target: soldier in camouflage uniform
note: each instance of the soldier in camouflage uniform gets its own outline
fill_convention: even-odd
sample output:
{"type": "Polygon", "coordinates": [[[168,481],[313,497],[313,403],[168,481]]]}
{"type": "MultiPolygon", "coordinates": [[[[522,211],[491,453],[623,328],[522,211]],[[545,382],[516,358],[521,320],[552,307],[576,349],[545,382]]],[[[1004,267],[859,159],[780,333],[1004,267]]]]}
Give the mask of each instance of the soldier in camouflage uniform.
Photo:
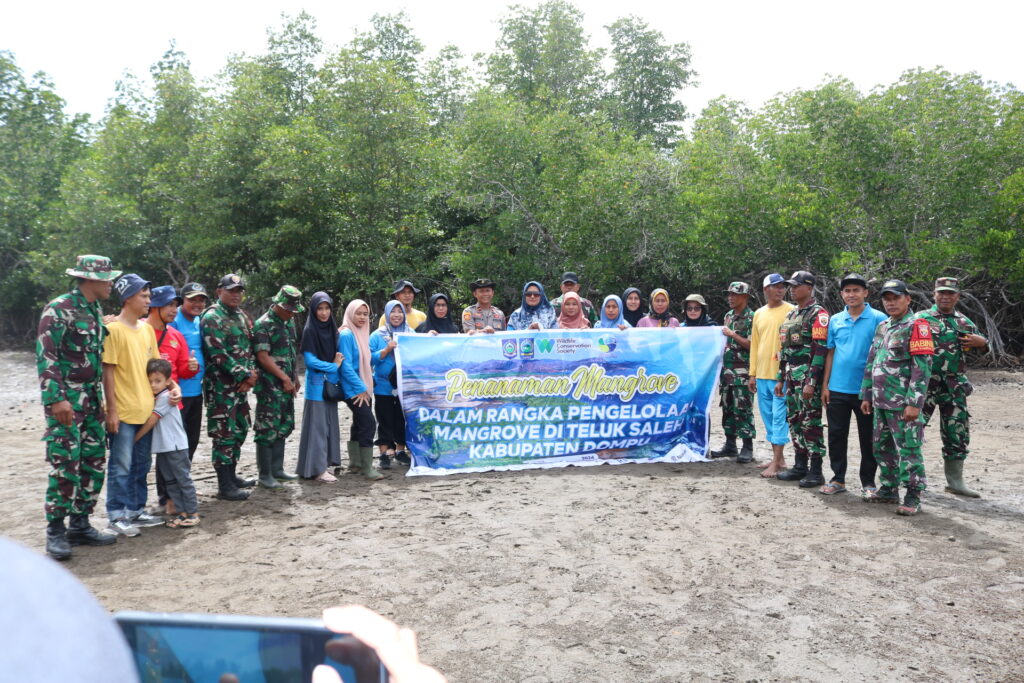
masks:
{"type": "Polygon", "coordinates": [[[967,398],[974,390],[966,375],[966,351],[971,348],[982,349],[987,346],[987,339],[981,335],[975,323],[956,310],[960,292],[958,280],[951,277],[941,277],[936,280],[934,289],[935,305],[917,314],[919,319],[926,320],[930,326],[935,346],[932,374],[924,407],[924,422],[926,426],[937,406],[940,414],[940,431],[943,445],[942,452],[947,483],[945,491],[959,495],[977,498],[980,494],[966,486],[963,480],[964,460],[968,457],[970,436],[967,398]]]}
{"type": "Polygon", "coordinates": [[[885,311],[891,317],[879,325],[868,357],[860,396],[862,413],[873,414],[875,456],[880,468],[880,487],[865,498],[868,502],[897,503],[896,514],[913,515],[920,511],[920,496],[926,487],[925,467],[921,450],[924,423],[921,413],[925,403],[934,350],[931,328],[926,321],[918,320],[909,309],[910,299],[906,284],[898,280],[888,280],[881,289],[885,311]],[[899,487],[906,486],[906,496],[900,505],[899,487]]]}
{"type": "Polygon", "coordinates": [[[726,439],[724,448],[710,452],[712,458],[736,456],[738,463],[750,463],[753,458],[752,441],[755,435],[753,419],[753,393],[748,386],[749,352],[753,321],[753,311],[747,306],[750,290],[749,284],[742,282],[731,282],[726,291],[730,310],[724,315],[723,334],[728,338],[723,357],[723,364],[720,377],[720,403],[723,415],[723,429],[726,439]],[[736,445],[737,436],[743,440],[742,448],[737,452],[736,445]]]}
{"type": "Polygon", "coordinates": [[[255,435],[260,485],[269,489],[282,488],[278,480],[288,481],[297,478],[286,473],[283,468],[285,440],[294,430],[294,400],[300,386],[296,373],[298,346],[297,334],[293,316],[305,310],[300,302],[302,294],[297,288],[285,284],[274,297],[270,309],[257,320],[253,328],[253,340],[257,363],[263,370],[256,384],[257,406],[256,410],[255,435]]]}
{"type": "Polygon", "coordinates": [[[809,488],[825,484],[821,466],[826,452],[822,416],[822,393],[829,315],[814,299],[813,290],[817,278],[808,271],[797,271],[786,283],[790,286],[795,308],[789,312],[780,330],[780,365],[776,387],[776,396],[787,396],[787,416],[794,445],[795,466],[778,473],[777,478],[785,481],[798,480],[800,487],[809,488]]]}
{"type": "Polygon", "coordinates": [[[55,559],[63,560],[71,557],[71,545],[108,545],[116,542],[116,535],[94,529],[88,520],[104,482],[105,462],[105,438],[101,356],[105,334],[99,301],[109,297],[113,282],[122,272],[113,270],[109,258],[93,255],[82,255],[77,258],[77,266],[65,272],[76,279],[76,287],[69,293],[59,296],[44,307],[39,324],[36,348],[37,365],[46,422],[46,458],[51,467],[45,499],[45,512],[47,521],[46,552],[55,559]],[[69,530],[63,520],[69,515],[71,519],[69,530]]]}
{"type": "Polygon", "coordinates": [[[212,441],[212,458],[218,481],[218,497],[227,500],[246,500],[250,493],[241,489],[253,486],[256,482],[237,477],[237,466],[240,453],[251,423],[247,393],[256,385],[258,374],[255,368],[252,344],[252,324],[248,316],[240,307],[244,290],[244,283],[238,275],[230,274],[223,277],[216,291],[218,300],[202,314],[200,327],[206,362],[206,370],[203,381],[205,400],[207,407],[207,432],[212,441]]]}

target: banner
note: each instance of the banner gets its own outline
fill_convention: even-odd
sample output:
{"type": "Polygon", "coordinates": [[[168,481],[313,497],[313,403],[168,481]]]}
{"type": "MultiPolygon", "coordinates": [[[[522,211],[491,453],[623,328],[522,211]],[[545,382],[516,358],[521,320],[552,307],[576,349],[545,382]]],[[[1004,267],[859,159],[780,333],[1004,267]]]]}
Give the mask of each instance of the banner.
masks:
{"type": "Polygon", "coordinates": [[[407,422],[406,442],[413,460],[410,476],[630,462],[674,462],[703,460],[708,444],[708,411],[715,396],[725,340],[720,327],[608,330],[546,330],[470,335],[442,335],[402,334],[397,337],[398,392],[407,422]]]}

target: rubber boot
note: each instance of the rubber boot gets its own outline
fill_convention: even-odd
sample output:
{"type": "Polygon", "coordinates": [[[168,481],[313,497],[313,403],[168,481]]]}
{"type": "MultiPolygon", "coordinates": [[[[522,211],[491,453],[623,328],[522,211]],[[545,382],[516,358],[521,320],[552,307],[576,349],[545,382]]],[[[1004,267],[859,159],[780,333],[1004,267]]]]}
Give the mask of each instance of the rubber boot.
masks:
{"type": "Polygon", "coordinates": [[[710,451],[709,455],[712,459],[728,457],[736,457],[738,453],[734,436],[726,436],[725,445],[720,449],[710,451]]]}
{"type": "Polygon", "coordinates": [[[258,481],[259,486],[269,489],[279,489],[283,487],[271,474],[272,469],[271,464],[273,455],[272,446],[269,444],[256,443],[256,456],[259,474],[258,481]]]}
{"type": "Polygon", "coordinates": [[[963,480],[964,459],[948,460],[944,459],[944,467],[947,484],[944,491],[957,495],[973,498],[980,498],[981,494],[967,487],[963,480]]]}
{"type": "Polygon", "coordinates": [[[373,464],[374,456],[374,446],[368,447],[360,447],[359,450],[361,458],[361,471],[366,479],[373,481],[383,479],[385,476],[375,469],[373,464]]]}
{"type": "Polygon", "coordinates": [[[248,491],[242,490],[235,484],[234,465],[218,464],[214,465],[218,483],[218,492],[216,496],[219,499],[233,501],[240,501],[248,499],[250,495],[248,491]]]}
{"type": "Polygon", "coordinates": [[[752,439],[748,438],[743,438],[742,447],[737,455],[736,462],[743,464],[749,463],[753,461],[753,448],[752,439]]]}
{"type": "Polygon", "coordinates": [[[362,469],[360,448],[358,442],[354,441],[349,441],[347,444],[347,451],[349,463],[348,466],[348,472],[355,474],[361,473],[362,469]]]}
{"type": "Polygon", "coordinates": [[[66,560],[70,558],[72,553],[72,548],[66,537],[66,529],[63,518],[48,523],[46,533],[46,544],[45,548],[47,555],[56,560],[66,560]]]}
{"type": "Polygon", "coordinates": [[[798,481],[808,474],[808,456],[805,454],[797,454],[795,457],[795,463],[793,467],[779,471],[776,478],[783,481],[798,481]]]}
{"type": "Polygon", "coordinates": [[[241,489],[254,487],[257,483],[257,479],[250,479],[239,477],[237,471],[238,463],[236,462],[231,465],[230,469],[233,480],[236,487],[241,489]]]}
{"type": "Polygon", "coordinates": [[[810,467],[808,472],[799,482],[799,487],[804,488],[810,488],[822,486],[825,482],[822,472],[822,457],[812,457],[810,460],[810,467]]]}
{"type": "Polygon", "coordinates": [[[284,469],[285,447],[285,439],[280,439],[272,444],[271,474],[277,481],[291,481],[297,479],[297,475],[289,475],[284,469]]]}
{"type": "Polygon", "coordinates": [[[104,546],[116,543],[118,535],[98,530],[91,525],[87,515],[74,515],[70,516],[70,524],[66,536],[68,542],[72,545],[104,546]]]}

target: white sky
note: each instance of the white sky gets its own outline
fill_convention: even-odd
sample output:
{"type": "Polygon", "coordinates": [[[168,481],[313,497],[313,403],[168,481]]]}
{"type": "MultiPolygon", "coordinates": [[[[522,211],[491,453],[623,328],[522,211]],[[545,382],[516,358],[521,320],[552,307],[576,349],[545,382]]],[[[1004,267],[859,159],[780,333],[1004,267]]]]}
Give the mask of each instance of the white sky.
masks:
{"type": "MultiPolygon", "coordinates": [[[[963,2],[904,0],[841,2],[826,0],[702,2],[577,0],[594,46],[608,46],[604,26],[629,13],[645,19],[671,42],[690,42],[701,85],[684,90],[680,97],[691,113],[698,113],[709,100],[723,94],[757,107],[778,92],[817,86],[828,73],[848,77],[862,90],[894,82],[906,68],[942,66],[956,73],[975,71],[987,80],[1024,86],[1024,53],[1019,49],[1024,3],[1012,0],[963,2]]],[[[24,73],[47,72],[71,112],[84,112],[100,119],[119,79],[126,69],[143,79],[173,38],[190,59],[194,73],[202,82],[221,70],[229,54],[263,52],[267,26],[279,26],[282,11],[293,15],[304,9],[318,20],[319,35],[329,47],[347,43],[355,29],[366,30],[371,14],[407,11],[411,26],[430,56],[447,43],[454,43],[467,55],[492,49],[509,2],[450,0],[353,3],[345,0],[247,0],[180,0],[175,3],[113,0],[36,2],[12,0],[0,13],[0,49],[12,51],[24,73]]]]}

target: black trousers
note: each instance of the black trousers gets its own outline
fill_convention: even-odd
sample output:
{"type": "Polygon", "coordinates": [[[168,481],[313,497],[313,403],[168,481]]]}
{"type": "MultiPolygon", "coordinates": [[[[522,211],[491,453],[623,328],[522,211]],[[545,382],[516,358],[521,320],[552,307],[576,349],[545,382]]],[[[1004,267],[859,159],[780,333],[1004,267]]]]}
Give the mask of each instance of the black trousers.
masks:
{"type": "MultiPolygon", "coordinates": [[[[199,441],[202,426],[203,398],[201,394],[193,397],[181,397],[181,416],[188,443],[188,458],[191,463],[199,441]]],[[[161,468],[156,467],[156,487],[159,505],[165,505],[168,499],[166,484],[161,468]]]]}
{"type": "Polygon", "coordinates": [[[345,403],[352,413],[352,422],[350,432],[350,440],[358,442],[360,447],[373,447],[376,428],[376,423],[373,413],[372,404],[362,405],[363,406],[356,405],[353,399],[345,399],[345,403]]]}
{"type": "Polygon", "coordinates": [[[386,447],[393,450],[400,444],[405,445],[405,417],[397,397],[392,395],[374,395],[374,410],[378,425],[376,445],[386,447]]]}
{"type": "Polygon", "coordinates": [[[858,395],[830,391],[830,399],[826,409],[828,424],[828,454],[833,475],[832,480],[844,483],[847,467],[847,455],[851,413],[856,419],[861,457],[859,475],[862,486],[874,486],[877,464],[873,454],[873,431],[872,416],[863,414],[860,410],[861,401],[858,395]]]}

